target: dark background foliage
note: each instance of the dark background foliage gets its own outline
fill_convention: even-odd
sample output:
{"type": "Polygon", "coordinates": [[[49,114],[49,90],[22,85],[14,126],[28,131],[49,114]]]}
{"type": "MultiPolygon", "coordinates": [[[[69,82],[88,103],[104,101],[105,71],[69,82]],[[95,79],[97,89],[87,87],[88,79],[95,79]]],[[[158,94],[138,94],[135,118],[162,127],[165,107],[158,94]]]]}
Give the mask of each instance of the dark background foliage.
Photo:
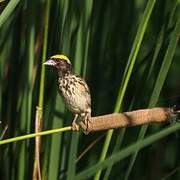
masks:
{"type": "MultiPolygon", "coordinates": [[[[73,117],[70,112],[66,109],[62,100],[57,93],[57,78],[56,73],[47,68],[45,72],[46,77],[42,78],[42,62],[51,55],[60,53],[65,54],[71,59],[75,73],[79,74],[85,78],[90,87],[92,98],[92,116],[121,111],[126,111],[157,106],[163,106],[167,107],[180,104],[180,85],[179,81],[180,61],[179,31],[180,27],[179,2],[175,0],[139,0],[135,1],[115,0],[101,0],[97,1],[89,0],[57,0],[51,1],[47,0],[29,1],[10,0],[12,1],[0,1],[0,121],[1,119],[0,130],[1,139],[5,139],[34,132],[36,106],[40,105],[41,97],[43,101],[43,130],[69,126],[73,117]],[[45,81],[44,92],[40,90],[45,81]],[[123,95],[123,87],[125,90],[123,95]]],[[[179,149],[180,145],[178,129],[170,135],[165,134],[160,141],[156,136],[157,141],[139,152],[137,148],[133,149],[130,145],[136,142],[141,143],[141,139],[170,127],[170,122],[165,124],[131,128],[91,134],[87,136],[82,133],[66,132],[47,136],[42,138],[41,151],[41,161],[42,179],[86,179],[96,173],[95,180],[99,179],[98,172],[101,167],[105,170],[101,173],[101,179],[180,179],[179,149]],[[102,165],[99,169],[95,166],[99,161],[112,156],[119,158],[118,153],[122,153],[123,158],[112,162],[107,169],[102,165]],[[78,161],[79,156],[100,136],[100,140],[78,161]],[[127,156],[123,155],[123,148],[128,148],[133,152],[127,156]]],[[[34,158],[34,139],[0,146],[0,160],[1,164],[0,173],[1,179],[32,179],[34,158]]]]}

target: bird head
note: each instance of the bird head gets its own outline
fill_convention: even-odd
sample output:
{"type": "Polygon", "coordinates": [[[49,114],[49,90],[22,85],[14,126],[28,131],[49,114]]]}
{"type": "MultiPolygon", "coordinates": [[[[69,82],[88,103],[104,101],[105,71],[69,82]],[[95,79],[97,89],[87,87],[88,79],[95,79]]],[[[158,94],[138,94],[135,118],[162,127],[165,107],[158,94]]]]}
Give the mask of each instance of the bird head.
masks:
{"type": "Polygon", "coordinates": [[[64,55],[60,54],[56,55],[54,55],[49,58],[45,63],[42,63],[45,65],[52,66],[59,70],[60,71],[65,72],[72,71],[72,65],[68,57],[64,55]]]}

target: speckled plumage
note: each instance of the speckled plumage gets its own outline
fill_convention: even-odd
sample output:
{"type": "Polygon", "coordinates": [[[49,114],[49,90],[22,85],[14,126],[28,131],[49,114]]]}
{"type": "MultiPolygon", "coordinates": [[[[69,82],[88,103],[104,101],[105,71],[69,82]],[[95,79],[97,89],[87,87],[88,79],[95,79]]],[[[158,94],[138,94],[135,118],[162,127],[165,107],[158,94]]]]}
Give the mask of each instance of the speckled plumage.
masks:
{"type": "Polygon", "coordinates": [[[90,92],[88,87],[86,83],[82,78],[77,75],[72,74],[69,72],[65,74],[60,76],[58,80],[59,85],[59,89],[60,93],[64,100],[70,111],[83,117],[86,113],[92,114],[91,113],[91,101],[90,92]]]}

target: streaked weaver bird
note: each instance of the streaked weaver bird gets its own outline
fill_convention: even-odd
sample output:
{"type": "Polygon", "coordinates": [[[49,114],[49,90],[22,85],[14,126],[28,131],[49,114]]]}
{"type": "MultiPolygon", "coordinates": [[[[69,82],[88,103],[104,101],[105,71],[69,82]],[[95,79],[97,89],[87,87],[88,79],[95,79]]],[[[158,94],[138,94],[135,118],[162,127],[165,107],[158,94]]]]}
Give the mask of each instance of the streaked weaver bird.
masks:
{"type": "Polygon", "coordinates": [[[64,55],[59,54],[61,55],[55,55],[51,56],[49,60],[48,60],[43,64],[46,65],[51,66],[55,68],[58,74],[58,86],[59,92],[68,108],[75,115],[72,124],[72,130],[79,130],[78,125],[76,122],[78,116],[80,116],[81,120],[82,121],[87,125],[88,125],[88,121],[91,116],[91,98],[89,88],[85,81],[78,75],[76,75],[73,71],[72,65],[69,59],[64,55]]]}

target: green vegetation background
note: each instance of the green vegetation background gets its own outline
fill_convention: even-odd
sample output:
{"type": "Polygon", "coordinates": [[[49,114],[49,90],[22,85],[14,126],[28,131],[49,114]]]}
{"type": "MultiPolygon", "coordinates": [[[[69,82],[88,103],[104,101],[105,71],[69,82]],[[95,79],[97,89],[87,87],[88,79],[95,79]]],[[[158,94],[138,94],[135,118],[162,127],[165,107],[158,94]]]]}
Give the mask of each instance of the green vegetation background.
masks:
{"type": "MultiPolygon", "coordinates": [[[[89,0],[38,0],[34,1],[22,0],[0,1],[0,121],[0,133],[1,139],[5,139],[34,132],[35,126],[35,112],[38,105],[43,107],[43,130],[69,126],[73,118],[71,113],[67,110],[57,92],[57,83],[56,74],[49,68],[45,69],[42,65],[43,61],[50,56],[59,53],[65,54],[71,59],[75,72],[85,78],[90,87],[92,98],[92,116],[115,112],[128,111],[141,108],[147,108],[157,106],[172,106],[179,103],[180,89],[179,77],[180,67],[180,48],[179,44],[180,30],[180,9],[178,0],[138,0],[134,1],[118,0],[101,0],[97,1],[89,0]]],[[[143,180],[150,179],[180,179],[180,142],[179,133],[180,127],[179,123],[174,124],[166,123],[163,124],[112,130],[87,135],[75,132],[65,132],[43,137],[41,147],[41,161],[42,179],[97,179],[139,179],[143,180]],[[81,156],[84,151],[99,138],[85,155],[81,156]]],[[[4,180],[13,179],[32,179],[34,159],[34,139],[16,142],[0,146],[0,178],[4,180]]]]}

